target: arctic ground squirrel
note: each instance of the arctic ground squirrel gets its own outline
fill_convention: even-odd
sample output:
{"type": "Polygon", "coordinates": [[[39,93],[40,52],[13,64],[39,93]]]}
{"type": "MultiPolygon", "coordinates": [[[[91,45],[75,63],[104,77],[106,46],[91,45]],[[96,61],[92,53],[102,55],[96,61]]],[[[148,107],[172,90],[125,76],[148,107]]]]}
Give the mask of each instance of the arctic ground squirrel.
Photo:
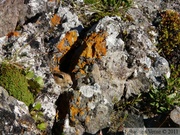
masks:
{"type": "Polygon", "coordinates": [[[59,58],[55,56],[51,58],[48,62],[49,66],[50,66],[50,70],[53,75],[55,82],[64,89],[71,88],[71,87],[73,84],[73,82],[70,75],[69,74],[64,72],[60,70],[59,66],[58,62],[59,64],[59,58]]]}
{"type": "Polygon", "coordinates": [[[62,87],[60,88],[70,88],[73,84],[72,80],[70,75],[64,72],[60,71],[56,71],[58,70],[52,72],[54,77],[55,82],[60,86],[62,87]]]}

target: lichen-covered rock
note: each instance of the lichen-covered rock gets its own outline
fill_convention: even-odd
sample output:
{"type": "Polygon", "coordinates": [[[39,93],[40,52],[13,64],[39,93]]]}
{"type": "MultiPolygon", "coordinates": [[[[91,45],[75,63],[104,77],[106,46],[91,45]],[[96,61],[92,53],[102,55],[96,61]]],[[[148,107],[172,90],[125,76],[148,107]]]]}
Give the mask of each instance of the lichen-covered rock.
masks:
{"type": "MultiPolygon", "coordinates": [[[[103,56],[106,55],[106,43],[105,39],[107,35],[105,31],[103,32],[104,31],[97,33],[92,33],[85,38],[83,44],[80,46],[78,48],[74,53],[72,57],[70,68],[70,72],[76,73],[79,72],[83,75],[83,74],[87,74],[86,67],[94,63],[95,59],[99,59],[103,56]]],[[[76,78],[78,78],[77,75],[76,78]]]]}
{"type": "Polygon", "coordinates": [[[67,21],[62,24],[63,29],[63,33],[64,31],[65,33],[71,30],[71,29],[75,29],[79,32],[81,32],[83,28],[83,26],[81,22],[79,20],[77,15],[69,11],[70,9],[67,7],[61,7],[61,5],[58,9],[58,10],[57,14],[62,18],[67,21]]]}
{"type": "MultiPolygon", "coordinates": [[[[90,95],[83,92],[74,92],[74,95],[70,104],[70,119],[73,123],[75,125],[80,125],[82,121],[83,122],[85,127],[86,127],[86,132],[94,134],[100,129],[102,129],[109,126],[110,116],[109,118],[112,108],[112,106],[104,100],[100,93],[99,93],[95,91],[93,95],[91,93],[91,97],[90,95]]],[[[79,128],[75,129],[78,130],[78,129],[79,128]]],[[[88,90],[87,91],[88,93],[88,90]]]]}
{"type": "Polygon", "coordinates": [[[78,32],[75,30],[71,30],[73,31],[68,31],[65,35],[63,39],[62,37],[62,40],[58,43],[57,48],[60,53],[62,53],[62,57],[63,56],[70,50],[77,40],[78,36],[78,32]]]}
{"type": "Polygon", "coordinates": [[[91,29],[84,40],[84,44],[82,44],[75,52],[75,56],[74,54],[71,61],[76,62],[73,70],[70,70],[75,74],[75,78],[77,82],[76,88],[79,89],[80,94],[80,99],[85,99],[84,96],[87,98],[87,101],[83,101],[84,105],[78,106],[76,101],[78,101],[79,97],[73,98],[70,104],[74,104],[70,108],[70,117],[73,122],[78,123],[81,121],[85,121],[85,125],[88,125],[86,130],[91,133],[96,133],[100,127],[106,128],[105,127],[112,122],[108,119],[103,119],[106,115],[104,110],[102,115],[97,113],[93,114],[90,109],[84,113],[84,109],[86,105],[90,105],[91,109],[96,110],[98,108],[96,104],[92,104],[91,101],[102,99],[102,106],[107,106],[106,104],[112,107],[115,99],[120,100],[123,96],[127,99],[133,94],[137,95],[141,92],[147,92],[150,88],[152,82],[157,86],[162,82],[156,78],[166,75],[169,77],[170,73],[169,66],[167,62],[164,58],[160,57],[156,50],[156,48],[146,34],[147,34],[144,29],[138,26],[133,26],[122,21],[121,18],[115,17],[105,17],[96,25],[91,29]],[[89,112],[91,115],[91,119],[88,119],[88,123],[86,122],[87,118],[89,112]],[[101,94],[101,98],[96,95],[101,94]],[[99,53],[101,55],[95,55],[99,53]],[[101,49],[95,48],[100,47],[101,49]],[[103,118],[101,117],[103,114],[103,118]]]}
{"type": "Polygon", "coordinates": [[[28,14],[27,15],[29,18],[34,16],[38,14],[41,14],[43,12],[47,12],[54,13],[53,9],[54,10],[56,8],[57,8],[58,3],[55,2],[55,0],[51,1],[52,0],[29,0],[28,4],[27,2],[28,8],[28,12],[27,10],[28,14]]]}
{"type": "MultiPolygon", "coordinates": [[[[19,32],[11,32],[6,37],[0,38],[0,62],[6,59],[18,63],[24,67],[34,71],[35,75],[43,77],[44,82],[44,86],[41,92],[36,97],[35,104],[40,103],[42,108],[43,116],[48,125],[44,132],[51,135],[51,131],[55,134],[60,134],[64,132],[67,135],[72,135],[77,134],[81,135],[87,133],[94,134],[100,131],[104,133],[104,129],[113,129],[120,132],[124,122],[131,127],[143,127],[142,117],[130,113],[126,120],[114,107],[115,101],[119,101],[122,99],[127,99],[133,95],[137,95],[143,92],[148,92],[150,85],[154,84],[155,87],[160,85],[162,76],[170,76],[169,66],[167,61],[159,55],[155,46],[158,34],[155,27],[152,26],[152,22],[158,10],[163,9],[162,1],[148,1],[134,0],[133,8],[129,8],[128,13],[123,18],[117,17],[106,17],[102,19],[87,32],[83,31],[83,26],[76,14],[70,11],[71,5],[68,7],[62,7],[60,0],[28,0],[28,19],[19,32]],[[64,88],[62,84],[54,80],[58,77],[63,78],[59,73],[63,73],[68,75],[68,79],[60,81],[64,84],[67,82],[69,88],[64,88]],[[113,115],[118,117],[114,117],[114,123],[112,117],[113,115]],[[53,71],[58,71],[58,73],[53,73],[53,71]],[[73,88],[70,88],[73,82],[73,88]]],[[[5,119],[0,117],[2,120],[0,128],[6,133],[17,133],[13,130],[12,132],[6,131],[11,129],[13,122],[22,124],[13,112],[8,104],[4,104],[4,109],[0,110],[9,121],[8,126],[4,126],[5,119]]],[[[172,8],[174,4],[178,8],[177,0],[170,4],[165,6],[172,8]]],[[[20,105],[13,110],[21,109],[20,105]]],[[[70,1],[62,1],[68,3],[70,1]]],[[[79,3],[72,3],[75,5],[79,3]]]]}
{"type": "Polygon", "coordinates": [[[10,96],[9,95],[7,91],[4,88],[0,87],[0,132],[3,134],[28,134],[26,135],[38,134],[40,133],[38,129],[36,127],[34,121],[30,115],[28,109],[28,107],[22,102],[21,102],[10,96]]]}

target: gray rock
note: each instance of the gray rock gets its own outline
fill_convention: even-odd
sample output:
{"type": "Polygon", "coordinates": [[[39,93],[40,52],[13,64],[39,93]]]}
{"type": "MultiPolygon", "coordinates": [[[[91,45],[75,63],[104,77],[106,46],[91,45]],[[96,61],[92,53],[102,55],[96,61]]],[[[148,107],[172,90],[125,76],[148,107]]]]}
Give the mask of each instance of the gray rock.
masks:
{"type": "Polygon", "coordinates": [[[61,5],[58,9],[57,15],[58,15],[64,20],[65,20],[67,21],[62,24],[63,30],[62,32],[65,33],[71,30],[71,29],[75,29],[80,33],[82,31],[83,27],[82,23],[80,22],[77,15],[69,11],[71,10],[67,7],[61,7],[61,5]]]}
{"type": "Polygon", "coordinates": [[[170,117],[173,121],[175,123],[179,125],[180,125],[180,107],[178,106],[177,105],[175,109],[171,111],[170,116],[170,117]]]}
{"type": "Polygon", "coordinates": [[[13,62],[19,63],[21,66],[22,64],[25,69],[30,67],[29,71],[30,70],[34,72],[36,76],[38,76],[42,77],[45,83],[43,89],[39,94],[36,99],[35,103],[40,102],[41,104],[44,115],[48,124],[47,133],[51,133],[51,129],[53,125],[56,113],[56,108],[55,103],[58,98],[58,97],[61,92],[61,87],[58,86],[55,82],[51,73],[49,65],[49,61],[44,43],[44,32],[41,31],[46,30],[40,28],[35,24],[30,23],[25,26],[24,27],[24,31],[22,32],[20,37],[16,38],[16,40],[11,47],[7,46],[9,45],[7,41],[2,42],[3,45],[1,54],[3,55],[2,60],[2,61],[8,57],[13,62]],[[10,54],[6,56],[7,52],[10,52],[10,54]]]}
{"type": "Polygon", "coordinates": [[[157,75],[155,76],[162,76],[163,75],[167,77],[168,79],[170,76],[170,70],[168,61],[164,58],[162,57],[157,57],[155,63],[154,64],[154,68],[156,72],[157,75]]]}
{"type": "Polygon", "coordinates": [[[83,128],[77,127],[75,126],[76,130],[80,130],[81,131],[83,130],[89,133],[95,134],[99,129],[102,129],[109,126],[110,122],[110,116],[109,118],[112,108],[112,106],[103,99],[102,95],[101,95],[98,93],[94,93],[92,98],[86,97],[85,98],[84,93],[82,93],[74,91],[73,94],[74,92],[73,98],[70,104],[70,118],[73,123],[77,123],[75,125],[81,125],[82,122],[86,125],[82,126],[83,128]],[[84,126],[85,127],[87,128],[84,129],[84,126]]]}
{"type": "Polygon", "coordinates": [[[32,118],[29,113],[28,107],[22,102],[10,96],[4,88],[0,87],[0,133],[3,134],[24,134],[29,135],[38,134],[40,133],[36,128],[34,120],[32,118]]]}
{"type": "MultiPolygon", "coordinates": [[[[67,98],[66,104],[60,109],[67,109],[66,116],[70,116],[67,118],[63,117],[64,131],[68,134],[73,134],[77,133],[82,134],[86,132],[94,134],[101,129],[109,127],[111,128],[113,123],[110,118],[113,113],[113,107],[115,99],[118,101],[122,98],[128,98],[133,95],[137,95],[142,92],[147,92],[152,82],[157,87],[161,82],[157,78],[165,75],[170,76],[169,65],[167,61],[159,55],[155,46],[157,34],[155,28],[151,26],[154,16],[157,12],[165,7],[169,7],[173,8],[174,5],[179,11],[178,0],[166,4],[159,0],[157,1],[153,0],[149,1],[135,0],[133,7],[128,10],[128,14],[132,17],[132,21],[124,21],[119,17],[104,17],[85,34],[89,35],[94,32],[107,31],[107,36],[104,40],[106,43],[106,55],[100,58],[84,59],[84,57],[80,57],[81,61],[87,63],[90,61],[91,64],[86,64],[82,69],[76,65],[77,69],[84,70],[85,74],[81,74],[80,72],[72,73],[75,77],[73,78],[77,85],[75,91],[71,91],[73,95],[72,98],[67,98]]],[[[37,76],[41,76],[45,83],[43,89],[36,99],[36,103],[41,102],[43,113],[48,123],[47,134],[51,134],[52,127],[57,116],[56,103],[59,95],[63,95],[62,89],[55,82],[51,73],[49,65],[49,59],[48,53],[55,53],[62,58],[63,53],[57,53],[57,43],[62,40],[67,32],[71,30],[77,30],[77,35],[83,30],[83,26],[76,14],[71,12],[69,7],[62,7],[58,1],[36,0],[30,0],[28,4],[28,17],[33,17],[38,14],[40,15],[36,23],[29,23],[23,26],[23,29],[21,35],[15,39],[11,38],[7,39],[6,37],[0,39],[0,62],[7,58],[13,59],[11,61],[19,63],[26,67],[30,67],[30,70],[34,71],[37,76]],[[61,19],[61,23],[53,28],[50,21],[54,13],[56,8],[57,14],[61,19]],[[9,46],[9,43],[12,39],[11,46],[9,46]]],[[[0,130],[5,130],[1,133],[16,133],[13,125],[18,125],[17,132],[18,134],[21,129],[26,129],[28,124],[28,126],[33,124],[31,117],[29,116],[27,107],[12,97],[9,97],[7,91],[3,90],[1,91],[0,106],[0,130]],[[26,125],[21,125],[22,123],[18,120],[28,121],[26,125]]],[[[130,127],[143,127],[144,124],[141,117],[137,115],[129,115],[126,124],[130,127]]],[[[6,25],[11,29],[15,27],[15,24],[18,20],[16,15],[11,26],[6,25]]],[[[0,2],[9,5],[10,0],[0,2]]],[[[6,6],[2,7],[3,12],[8,7],[6,6]]],[[[119,114],[115,120],[119,120],[120,116],[119,114]]],[[[78,54],[79,48],[74,52],[78,54]]],[[[9,11],[11,16],[13,11],[9,11]]],[[[27,134],[31,132],[28,130],[27,134]]],[[[68,63],[74,62],[73,60],[68,63]]],[[[175,116],[174,112],[171,113],[175,116]]],[[[0,28],[6,24],[3,24],[0,28]]]]}
{"type": "Polygon", "coordinates": [[[13,32],[14,31],[18,21],[19,22],[22,24],[24,23],[24,20],[26,13],[27,8],[25,4],[24,5],[24,0],[17,0],[19,1],[15,0],[16,1],[12,0],[1,0],[0,3],[0,14],[1,12],[0,17],[1,21],[0,22],[0,37],[3,36],[7,35],[9,32],[13,32]]]}
{"type": "Polygon", "coordinates": [[[84,96],[88,98],[92,97],[93,95],[97,93],[101,94],[100,87],[98,84],[94,84],[93,86],[81,86],[80,90],[79,90],[82,94],[84,96]]]}
{"type": "Polygon", "coordinates": [[[28,15],[27,15],[29,18],[35,16],[37,14],[44,12],[51,12],[52,15],[54,12],[53,10],[56,8],[57,8],[57,3],[54,2],[56,1],[53,2],[45,0],[29,0],[28,5],[28,15]]]}
{"type": "Polygon", "coordinates": [[[115,17],[104,17],[98,24],[93,27],[90,31],[94,31],[98,32],[102,30],[107,31],[108,35],[106,39],[107,53],[100,61],[101,62],[96,62],[95,69],[92,69],[92,73],[94,76],[96,82],[95,83],[99,84],[102,91],[102,94],[109,103],[112,103],[112,99],[116,97],[119,100],[126,91],[126,95],[127,99],[132,94],[137,94],[141,91],[148,91],[150,84],[150,80],[155,81],[154,83],[157,83],[157,80],[150,79],[157,76],[155,72],[154,73],[155,67],[157,72],[166,72],[161,70],[163,68],[168,69],[165,71],[169,73],[167,62],[164,66],[156,69],[157,65],[154,60],[160,57],[156,51],[156,48],[146,34],[143,28],[137,26],[131,27],[132,25],[128,25],[119,18],[115,17]],[[120,36],[123,32],[125,28],[129,34],[129,38],[127,42],[120,36]],[[97,75],[95,75],[94,70],[96,70],[97,75]]]}

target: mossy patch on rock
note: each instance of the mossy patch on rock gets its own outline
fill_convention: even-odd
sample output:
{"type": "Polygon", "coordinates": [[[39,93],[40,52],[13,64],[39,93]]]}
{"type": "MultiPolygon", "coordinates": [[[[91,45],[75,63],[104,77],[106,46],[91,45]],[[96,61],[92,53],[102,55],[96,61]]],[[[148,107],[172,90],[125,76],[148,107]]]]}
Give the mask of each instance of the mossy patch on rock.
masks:
{"type": "Polygon", "coordinates": [[[180,15],[177,11],[168,9],[162,12],[161,11],[159,20],[157,19],[158,28],[159,34],[158,40],[159,42],[157,46],[160,51],[161,49],[161,53],[160,54],[167,59],[170,64],[174,65],[175,69],[171,68],[172,71],[171,72],[178,70],[179,61],[180,53],[180,15]]]}
{"type": "Polygon", "coordinates": [[[34,102],[33,94],[28,90],[28,81],[25,76],[26,75],[22,74],[22,69],[19,68],[12,64],[2,63],[0,66],[0,85],[6,89],[9,93],[12,96],[16,98],[21,101],[22,101],[28,106],[34,102]]]}

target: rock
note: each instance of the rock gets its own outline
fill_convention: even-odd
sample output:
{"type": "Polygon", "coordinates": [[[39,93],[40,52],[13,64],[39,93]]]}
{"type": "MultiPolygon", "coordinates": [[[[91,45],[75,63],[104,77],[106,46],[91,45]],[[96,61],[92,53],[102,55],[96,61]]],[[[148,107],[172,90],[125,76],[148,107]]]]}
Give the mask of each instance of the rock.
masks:
{"type": "MultiPolygon", "coordinates": [[[[11,42],[9,45],[9,40],[13,39],[14,37],[9,37],[8,41],[5,40],[0,47],[2,50],[1,54],[3,55],[3,60],[8,57],[14,62],[18,63],[24,67],[25,68],[27,68],[32,67],[28,70],[34,71],[35,75],[41,77],[44,81],[45,83],[43,89],[36,98],[36,99],[35,103],[40,102],[43,111],[44,117],[45,118],[48,125],[46,130],[47,134],[50,134],[54,121],[56,113],[56,108],[55,103],[61,91],[61,87],[56,84],[50,70],[49,63],[50,60],[47,55],[46,49],[44,45],[44,31],[45,33],[48,28],[51,28],[50,24],[43,28],[39,27],[42,24],[37,24],[29,23],[28,24],[24,26],[24,30],[19,37],[15,37],[16,39],[16,41],[12,44],[11,42]]],[[[42,18],[46,19],[42,17],[41,19],[43,25],[48,24],[48,21],[50,22],[50,18],[47,20],[42,21],[42,18]]]]}
{"type": "Polygon", "coordinates": [[[92,85],[94,86],[82,86],[79,91],[83,94],[82,95],[88,98],[92,97],[93,95],[97,93],[101,94],[100,86],[97,84],[92,85]]]}
{"type": "Polygon", "coordinates": [[[38,14],[40,14],[44,12],[50,13],[49,12],[52,14],[54,13],[55,7],[56,9],[58,5],[59,4],[54,1],[56,0],[51,1],[51,0],[46,1],[48,0],[29,0],[28,5],[27,3],[28,7],[28,12],[27,10],[28,14],[27,17],[31,18],[32,17],[33,17],[38,14]]]}
{"type": "Polygon", "coordinates": [[[62,26],[64,30],[64,34],[65,33],[71,30],[71,29],[76,30],[79,32],[81,32],[83,28],[83,26],[81,22],[79,20],[77,15],[69,11],[70,9],[67,7],[59,7],[58,10],[57,14],[63,19],[67,21],[63,23],[62,26]]]}
{"type": "Polygon", "coordinates": [[[40,133],[38,129],[36,128],[35,123],[31,116],[30,117],[29,111],[26,105],[22,102],[17,100],[9,95],[6,90],[1,87],[0,88],[0,128],[1,126],[0,131],[3,134],[28,134],[26,135],[38,134],[40,133]]]}
{"type": "MultiPolygon", "coordinates": [[[[80,92],[74,92],[73,98],[71,103],[70,104],[70,120],[76,125],[81,125],[81,123],[82,121],[85,125],[83,127],[85,126],[86,128],[86,132],[94,134],[100,129],[102,129],[108,126],[109,126],[110,116],[109,118],[112,108],[112,107],[110,104],[103,100],[103,98],[100,93],[95,93],[92,95],[94,96],[89,99],[90,98],[85,96],[87,95],[84,93],[81,94],[80,92]]],[[[76,127],[76,131],[78,129],[81,131],[80,129],[76,127]]]]}
{"type": "Polygon", "coordinates": [[[1,18],[0,25],[0,37],[3,36],[7,35],[9,33],[14,31],[18,22],[21,24],[25,23],[24,22],[24,20],[26,13],[27,8],[25,4],[24,5],[24,0],[20,0],[16,1],[12,0],[2,0],[4,1],[0,1],[0,13],[1,11],[0,18],[1,18]]]}
{"type": "MultiPolygon", "coordinates": [[[[76,117],[82,111],[82,107],[76,105],[79,98],[84,100],[84,95],[88,100],[85,102],[81,102],[88,104],[91,109],[97,109],[96,104],[91,104],[92,97],[96,102],[96,98],[97,93],[101,93],[101,99],[103,99],[103,105],[107,104],[112,107],[114,99],[120,100],[123,94],[127,100],[133,94],[137,95],[141,92],[147,92],[149,89],[152,82],[156,85],[160,83],[156,76],[162,76],[165,74],[170,75],[169,67],[168,63],[162,58],[159,55],[156,51],[156,48],[146,34],[143,27],[136,26],[128,25],[119,18],[117,17],[105,17],[96,25],[91,29],[84,40],[84,42],[75,52],[75,54],[72,58],[72,62],[77,61],[75,64],[74,69],[70,70],[74,73],[77,80],[77,88],[82,95],[75,97],[70,103],[74,105],[70,109],[70,119],[76,123],[80,121],[86,121],[81,119],[85,117],[88,119],[88,115],[86,115],[92,111],[87,112],[81,117],[76,117]],[[128,42],[123,37],[123,31],[126,30],[128,37],[128,42]],[[100,75],[95,75],[94,70],[99,74],[100,75]],[[99,49],[99,45],[101,48],[99,49]]],[[[105,128],[111,120],[105,119],[101,124],[102,116],[96,113],[96,115],[92,114],[89,123],[85,122],[85,126],[88,124],[86,131],[90,133],[94,133],[98,131],[98,127],[105,128]]],[[[84,109],[86,105],[82,104],[84,109]]],[[[107,116],[104,113],[103,118],[107,116]]]]}
{"type": "Polygon", "coordinates": [[[157,57],[157,58],[154,64],[157,75],[155,76],[162,76],[163,75],[167,77],[168,79],[170,76],[170,70],[168,61],[164,58],[162,57],[157,57]]]}
{"type": "MultiPolygon", "coordinates": [[[[13,32],[8,36],[0,38],[0,62],[7,59],[21,65],[25,68],[28,68],[38,76],[42,77],[44,81],[44,86],[41,92],[37,95],[36,100],[34,105],[40,101],[44,117],[48,125],[45,133],[50,134],[52,130],[54,134],[61,134],[63,131],[69,135],[77,133],[81,135],[85,133],[94,134],[99,132],[104,134],[106,128],[113,129],[118,132],[124,122],[128,125],[124,127],[144,127],[141,116],[134,114],[130,114],[126,121],[123,112],[120,113],[114,109],[115,101],[117,102],[123,99],[127,100],[131,96],[140,94],[142,92],[148,92],[151,85],[159,86],[162,82],[158,78],[165,76],[170,77],[169,65],[165,58],[159,55],[155,46],[158,34],[155,27],[151,24],[157,12],[163,8],[163,2],[159,0],[157,1],[148,1],[134,0],[134,6],[128,10],[127,18],[117,17],[109,17],[107,16],[103,18],[87,31],[84,28],[77,15],[70,10],[71,6],[66,3],[67,7],[62,7],[61,1],[55,0],[30,0],[25,2],[28,6],[28,19],[19,34],[13,32]],[[68,80],[63,80],[63,84],[68,81],[74,86],[66,88],[56,85],[52,71],[56,69],[68,75],[68,80]],[[112,121],[111,116],[117,114],[114,118],[115,122],[112,121]],[[123,123],[118,123],[120,118],[123,123]]],[[[0,99],[4,99],[0,103],[0,110],[4,116],[0,115],[0,129],[5,133],[19,133],[23,128],[28,135],[33,128],[32,133],[36,134],[36,128],[32,119],[28,112],[27,106],[13,98],[8,96],[4,89],[0,99]],[[28,121],[23,126],[21,121],[28,121]],[[16,131],[14,125],[19,125],[16,131]],[[29,131],[27,127],[33,127],[29,131]],[[9,130],[13,127],[13,131],[9,130]]],[[[173,2],[166,2],[172,5],[164,4],[165,6],[173,8],[174,4],[178,9],[178,2],[176,0],[173,2]]],[[[13,23],[13,30],[18,19],[15,17],[13,23]]],[[[10,0],[0,2],[8,5],[10,0]]],[[[79,0],[76,4],[83,2],[79,0]]],[[[1,9],[7,8],[6,6],[1,9]]],[[[69,1],[64,2],[69,3],[69,1]]]]}
{"type": "Polygon", "coordinates": [[[173,121],[174,122],[179,125],[180,125],[180,106],[179,108],[177,105],[175,109],[171,111],[170,116],[170,117],[173,121]]]}

